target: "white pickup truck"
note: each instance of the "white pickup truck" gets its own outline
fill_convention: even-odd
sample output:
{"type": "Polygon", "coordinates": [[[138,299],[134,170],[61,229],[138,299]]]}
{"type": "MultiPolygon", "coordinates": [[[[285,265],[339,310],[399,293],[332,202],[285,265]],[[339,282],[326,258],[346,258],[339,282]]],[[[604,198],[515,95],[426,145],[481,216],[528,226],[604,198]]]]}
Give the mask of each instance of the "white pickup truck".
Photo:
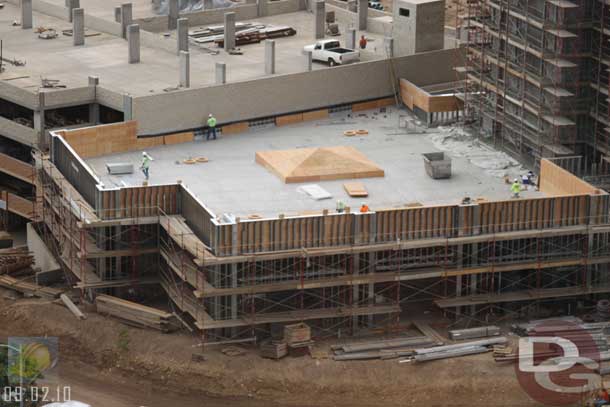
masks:
{"type": "Polygon", "coordinates": [[[343,48],[340,46],[340,42],[336,40],[321,40],[314,44],[303,47],[305,52],[310,51],[312,52],[312,59],[316,61],[328,62],[329,66],[334,66],[338,64],[345,64],[358,61],[360,57],[359,51],[351,49],[343,48]]]}

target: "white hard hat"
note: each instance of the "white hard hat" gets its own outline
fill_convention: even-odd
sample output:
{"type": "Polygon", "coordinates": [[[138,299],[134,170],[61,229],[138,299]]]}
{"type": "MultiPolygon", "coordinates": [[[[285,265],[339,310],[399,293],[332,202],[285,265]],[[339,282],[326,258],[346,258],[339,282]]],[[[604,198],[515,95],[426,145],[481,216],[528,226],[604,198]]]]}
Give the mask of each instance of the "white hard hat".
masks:
{"type": "Polygon", "coordinates": [[[146,152],[142,152],[142,155],[145,156],[148,154],[146,152]]]}
{"type": "Polygon", "coordinates": [[[209,115],[209,117],[212,117],[213,116],[211,112],[209,115]]]}
{"type": "Polygon", "coordinates": [[[514,182],[518,182],[519,181],[517,177],[516,179],[515,177],[514,182]]]}

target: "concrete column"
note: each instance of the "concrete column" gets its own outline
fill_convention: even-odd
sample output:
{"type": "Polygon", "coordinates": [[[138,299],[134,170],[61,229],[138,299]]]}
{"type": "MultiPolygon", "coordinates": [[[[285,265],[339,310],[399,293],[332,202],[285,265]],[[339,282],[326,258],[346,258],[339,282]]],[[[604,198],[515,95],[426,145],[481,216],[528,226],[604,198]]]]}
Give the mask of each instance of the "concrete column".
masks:
{"type": "Polygon", "coordinates": [[[367,28],[368,10],[368,0],[358,0],[358,29],[361,30],[366,30],[367,28]]]}
{"type": "MultiPolygon", "coordinates": [[[[93,124],[98,124],[100,121],[100,109],[98,103],[91,103],[89,106],[89,122],[93,124]]],[[[88,86],[94,88],[94,96],[96,93],[96,89],[99,84],[99,77],[95,76],[88,76],[88,86]]]]}
{"type": "Polygon", "coordinates": [[[122,7],[118,6],[114,8],[114,16],[115,22],[120,23],[121,23],[121,8],[122,7]]]}
{"type": "Polygon", "coordinates": [[[179,13],[179,7],[178,0],[169,0],[168,6],[169,10],[168,15],[168,28],[169,30],[173,30],[177,28],[177,21],[179,13]]]}
{"type": "Polygon", "coordinates": [[[226,82],[226,65],[225,63],[217,62],[215,65],[215,83],[218,84],[225,84],[226,82]]]}
{"type": "Polygon", "coordinates": [[[76,46],[85,45],[85,21],[84,9],[80,8],[72,9],[73,36],[73,45],[76,46]]]}
{"type": "Polygon", "coordinates": [[[35,110],[33,116],[33,124],[35,129],[38,136],[38,146],[41,151],[47,150],[48,146],[46,135],[45,124],[45,92],[39,92],[39,110],[35,110]]]}
{"type": "Polygon", "coordinates": [[[181,18],[177,20],[177,51],[179,55],[181,51],[189,52],[188,34],[189,26],[187,18],[181,18]]]}
{"type": "Polygon", "coordinates": [[[269,0],[258,0],[257,3],[257,13],[258,17],[262,17],[267,16],[268,12],[267,7],[267,1],[269,0]]]}
{"type": "Polygon", "coordinates": [[[270,75],[275,74],[275,40],[265,40],[265,74],[270,75]]]}
{"type": "Polygon", "coordinates": [[[352,28],[348,28],[347,30],[346,37],[346,48],[352,49],[356,49],[356,30],[352,28]]]}
{"type": "Polygon", "coordinates": [[[80,0],[68,0],[67,3],[68,3],[67,8],[68,6],[68,19],[71,23],[73,20],[73,14],[72,14],[74,9],[80,8],[80,0]]]}
{"type": "Polygon", "coordinates": [[[225,52],[235,48],[235,17],[236,17],[234,12],[224,13],[224,46],[225,52]]]}
{"type": "Polygon", "coordinates": [[[21,0],[21,29],[31,29],[33,26],[33,17],[32,0],[21,0]]]}
{"type": "Polygon", "coordinates": [[[188,51],[180,51],[179,55],[180,67],[180,87],[184,87],[186,88],[190,87],[190,55],[188,51]]]}
{"type": "Polygon", "coordinates": [[[325,1],[316,1],[314,7],[314,31],[315,39],[319,39],[324,38],[325,34],[325,1]]]}
{"type": "Polygon", "coordinates": [[[394,55],[394,51],[393,53],[394,47],[394,39],[391,37],[384,37],[384,46],[385,54],[388,58],[392,58],[394,55]]]}
{"type": "Polygon", "coordinates": [[[122,34],[123,38],[127,38],[126,36],[127,30],[127,26],[131,25],[133,20],[133,18],[132,3],[125,3],[121,5],[121,16],[122,34]]]}
{"type": "Polygon", "coordinates": [[[203,5],[204,3],[204,11],[210,10],[214,8],[213,5],[213,0],[204,0],[203,5]]]}
{"type": "Polygon", "coordinates": [[[306,70],[308,71],[312,71],[312,63],[313,61],[312,56],[312,52],[310,51],[305,51],[304,56],[305,54],[306,70]]]}
{"type": "Polygon", "coordinates": [[[132,96],[128,94],[124,94],[123,97],[123,103],[124,121],[132,120],[133,119],[132,108],[132,96]]]}
{"type": "Polygon", "coordinates": [[[128,54],[128,63],[131,64],[140,62],[140,33],[138,24],[132,24],[127,27],[128,54]]]}

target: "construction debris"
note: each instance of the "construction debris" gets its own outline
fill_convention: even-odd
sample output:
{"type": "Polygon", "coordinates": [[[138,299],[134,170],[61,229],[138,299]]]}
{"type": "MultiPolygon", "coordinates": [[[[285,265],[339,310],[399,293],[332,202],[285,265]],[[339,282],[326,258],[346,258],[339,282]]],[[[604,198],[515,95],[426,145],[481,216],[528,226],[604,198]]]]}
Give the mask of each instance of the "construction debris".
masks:
{"type": "MultiPolygon", "coordinates": [[[[241,45],[258,43],[264,40],[292,36],[296,35],[296,30],[288,26],[282,26],[266,25],[254,22],[253,23],[239,22],[235,24],[235,41],[236,45],[241,45]]],[[[214,43],[220,47],[224,46],[224,25],[193,29],[189,31],[189,35],[190,41],[197,44],[214,43]]]]}
{"type": "Polygon", "coordinates": [[[41,87],[44,88],[66,88],[66,85],[64,85],[60,84],[60,80],[57,80],[45,78],[41,78],[41,87]]]}
{"type": "Polygon", "coordinates": [[[0,276],[0,286],[9,289],[20,292],[27,295],[43,298],[53,299],[57,298],[61,295],[62,291],[54,288],[42,286],[17,279],[6,275],[0,276]]]}
{"type": "Polygon", "coordinates": [[[42,27],[43,26],[35,28],[35,32],[38,34],[38,38],[43,39],[54,39],[58,37],[58,34],[56,30],[52,28],[42,27]]]}
{"type": "Polygon", "coordinates": [[[303,323],[287,325],[284,328],[284,338],[285,342],[289,345],[293,345],[301,343],[308,342],[311,340],[311,329],[307,324],[303,323]]]}
{"type": "MultiPolygon", "coordinates": [[[[84,36],[87,37],[89,37],[98,36],[102,34],[99,32],[87,32],[87,30],[85,30],[85,32],[84,36]]],[[[71,29],[65,29],[67,30],[62,30],[62,34],[65,36],[73,36],[73,30],[71,29]]]]}
{"type": "Polygon", "coordinates": [[[61,300],[64,304],[74,315],[77,319],[82,320],[86,319],[86,317],[78,308],[67,295],[61,293],[60,298],[61,300]]]}
{"type": "Polygon", "coordinates": [[[500,336],[500,328],[496,326],[484,326],[482,327],[465,329],[453,330],[449,330],[449,338],[453,340],[461,340],[478,338],[494,336],[500,336]]]}
{"type": "Polygon", "coordinates": [[[172,314],[158,309],[146,306],[108,295],[97,295],[96,300],[97,313],[105,314],[116,318],[130,325],[155,329],[164,332],[169,332],[175,330],[179,327],[179,323],[172,314]]]}
{"type": "Polygon", "coordinates": [[[428,348],[415,349],[413,352],[413,356],[399,360],[401,363],[413,361],[422,362],[435,360],[469,355],[487,352],[491,351],[493,345],[504,344],[508,342],[506,337],[497,337],[499,338],[486,339],[482,340],[428,348]]]}
{"type": "Polygon", "coordinates": [[[26,247],[17,247],[15,248],[10,248],[0,249],[0,275],[7,274],[11,274],[17,271],[30,267],[35,262],[33,257],[26,247]]]}

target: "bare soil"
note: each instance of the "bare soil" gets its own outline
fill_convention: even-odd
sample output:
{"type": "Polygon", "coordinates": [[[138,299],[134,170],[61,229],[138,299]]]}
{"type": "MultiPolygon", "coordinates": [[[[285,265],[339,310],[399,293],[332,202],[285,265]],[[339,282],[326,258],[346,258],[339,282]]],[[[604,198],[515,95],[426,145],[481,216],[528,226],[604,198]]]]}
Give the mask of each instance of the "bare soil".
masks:
{"type": "MultiPolygon", "coordinates": [[[[489,354],[435,361],[422,364],[399,364],[396,360],[344,362],[307,357],[287,358],[277,361],[262,359],[254,347],[245,347],[244,356],[228,357],[218,349],[206,350],[204,362],[191,362],[199,338],[184,334],[165,334],[129,327],[94,313],[88,313],[85,321],[77,321],[67,309],[49,301],[34,299],[8,300],[0,297],[0,336],[56,336],[60,338],[60,379],[73,386],[73,398],[89,402],[96,406],[185,406],[275,406],[407,406],[532,406],[537,405],[521,390],[515,376],[513,365],[497,365],[489,354]],[[123,331],[127,332],[129,340],[127,347],[119,345],[119,333],[123,331]]],[[[318,345],[323,349],[329,343],[318,345]]]]}

